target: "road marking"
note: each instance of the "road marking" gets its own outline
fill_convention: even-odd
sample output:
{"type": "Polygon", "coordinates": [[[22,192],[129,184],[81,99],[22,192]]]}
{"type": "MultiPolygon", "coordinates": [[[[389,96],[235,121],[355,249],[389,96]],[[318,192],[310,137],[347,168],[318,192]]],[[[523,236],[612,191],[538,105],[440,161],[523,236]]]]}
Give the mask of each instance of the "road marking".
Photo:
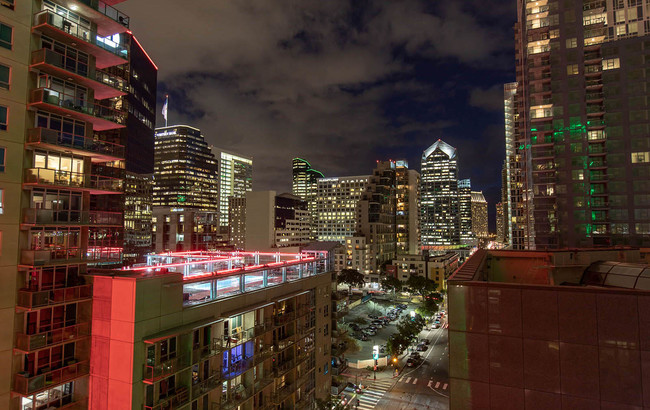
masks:
{"type": "Polygon", "coordinates": [[[446,390],[448,386],[448,385],[449,384],[445,383],[442,388],[444,390],[446,390]]]}
{"type": "Polygon", "coordinates": [[[439,388],[439,387],[441,383],[440,382],[436,382],[436,384],[434,388],[439,388]]]}
{"type": "Polygon", "coordinates": [[[416,377],[413,381],[413,384],[416,384],[418,379],[416,377]]]}
{"type": "Polygon", "coordinates": [[[403,382],[402,381],[404,378],[404,376],[400,377],[401,378],[397,381],[399,382],[403,382]]]}
{"type": "Polygon", "coordinates": [[[430,380],[428,383],[427,387],[431,387],[431,384],[434,382],[430,380]]]}
{"type": "Polygon", "coordinates": [[[409,384],[408,383],[410,382],[411,378],[412,377],[408,377],[405,383],[409,384]]]}

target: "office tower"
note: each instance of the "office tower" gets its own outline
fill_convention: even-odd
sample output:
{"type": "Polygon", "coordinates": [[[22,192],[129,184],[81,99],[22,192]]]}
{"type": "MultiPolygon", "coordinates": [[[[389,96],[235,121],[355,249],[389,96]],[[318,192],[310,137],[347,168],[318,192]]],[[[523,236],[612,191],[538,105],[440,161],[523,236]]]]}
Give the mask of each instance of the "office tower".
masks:
{"type": "Polygon", "coordinates": [[[124,253],[123,258],[126,265],[137,263],[144,262],[144,256],[153,250],[152,234],[153,226],[153,215],[152,211],[153,203],[153,175],[142,174],[127,172],[124,187],[124,225],[125,229],[124,240],[124,253]]]}
{"type": "Polygon", "coordinates": [[[245,248],[250,251],[266,251],[274,248],[297,247],[309,244],[310,226],[310,218],[306,202],[299,197],[286,193],[277,195],[275,191],[254,191],[246,193],[245,199],[246,209],[245,248]]]}
{"type": "Polygon", "coordinates": [[[229,215],[229,244],[235,248],[233,249],[245,249],[246,230],[246,198],[244,197],[240,198],[230,197],[228,209],[229,215]]]}
{"type": "Polygon", "coordinates": [[[647,275],[650,265],[642,261],[638,249],[539,251],[502,251],[479,250],[448,279],[450,409],[561,409],[644,408],[649,404],[644,391],[650,380],[643,358],[649,354],[648,337],[650,328],[648,320],[650,285],[647,275]]]}
{"type": "Polygon", "coordinates": [[[361,198],[361,193],[366,190],[370,176],[364,174],[363,176],[345,177],[323,178],[318,180],[318,193],[316,197],[316,201],[318,212],[318,241],[334,241],[344,244],[346,238],[354,235],[357,227],[357,204],[361,198]]]}
{"type": "Polygon", "coordinates": [[[391,262],[395,269],[396,277],[403,282],[407,282],[410,276],[423,276],[437,283],[437,290],[447,290],[447,280],[452,273],[456,271],[459,265],[459,253],[452,251],[439,255],[417,254],[403,255],[399,255],[391,262]]]}
{"type": "Polygon", "coordinates": [[[153,207],[192,208],[200,210],[216,212],[220,209],[216,199],[218,196],[218,185],[217,162],[214,156],[199,129],[184,125],[155,128],[154,190],[153,207]]]}
{"type": "Polygon", "coordinates": [[[115,131],[125,127],[127,114],[121,97],[127,94],[127,80],[106,72],[112,67],[129,63],[128,36],[128,16],[103,3],[76,1],[27,0],[18,2],[5,0],[0,3],[0,192],[2,203],[0,207],[1,241],[0,265],[2,270],[0,308],[4,330],[0,347],[0,409],[86,407],[89,391],[91,288],[84,278],[88,264],[99,265],[121,262],[123,242],[123,171],[125,156],[123,142],[115,131]]]}
{"type": "Polygon", "coordinates": [[[333,257],[329,248],[310,248],[300,253],[204,252],[185,252],[148,256],[147,265],[123,270],[92,272],[94,306],[92,320],[103,324],[106,329],[122,329],[109,332],[99,328],[92,333],[92,344],[101,355],[93,356],[93,367],[97,369],[93,381],[92,408],[100,410],[131,409],[218,409],[313,408],[315,399],[325,400],[330,397],[331,381],[330,363],[331,329],[330,311],[333,257]]]}
{"type": "Polygon", "coordinates": [[[368,254],[366,260],[369,264],[362,270],[370,275],[366,280],[367,283],[379,283],[379,276],[382,265],[391,261],[396,256],[396,180],[395,161],[378,161],[377,165],[369,179],[365,189],[362,193],[357,205],[357,221],[355,237],[361,236],[365,238],[365,244],[368,254]]]}
{"type": "Polygon", "coordinates": [[[439,139],[423,153],[421,164],[420,199],[421,215],[421,245],[423,249],[438,251],[459,246],[460,242],[459,198],[457,152],[455,148],[439,139]]]}
{"type": "Polygon", "coordinates": [[[505,215],[505,204],[502,202],[495,204],[496,224],[496,241],[502,244],[507,244],[507,235],[505,215]]]}
{"type": "Polygon", "coordinates": [[[534,215],[534,240],[536,248],[585,247],[620,245],[647,246],[650,242],[650,208],[648,178],[650,171],[650,151],[647,78],[644,73],[645,56],[650,26],[650,15],[639,1],[528,2],[519,0],[519,20],[516,25],[518,98],[519,132],[515,137],[529,158],[523,163],[530,171],[534,205],[526,210],[534,215]]]}
{"type": "Polygon", "coordinates": [[[317,236],[317,217],[318,217],[316,196],[318,191],[318,178],[325,178],[322,173],[312,168],[309,162],[300,158],[294,158],[292,162],[293,167],[292,180],[292,194],[306,200],[310,214],[312,227],[311,228],[310,239],[315,240],[317,236]]]}
{"type": "Polygon", "coordinates": [[[476,234],[473,230],[472,199],[471,180],[469,179],[458,180],[458,214],[460,233],[461,244],[468,245],[476,244],[476,234]]]}
{"type": "Polygon", "coordinates": [[[350,176],[346,177],[323,178],[318,180],[317,207],[318,212],[317,231],[319,241],[335,241],[345,245],[345,238],[354,236],[357,228],[357,204],[361,197],[362,192],[366,189],[370,176],[350,176]]]}
{"type": "Polygon", "coordinates": [[[398,160],[395,165],[396,179],[396,228],[397,254],[417,254],[421,252],[420,245],[420,212],[419,203],[420,175],[417,171],[408,168],[408,162],[404,160],[398,160]]]}
{"type": "Polygon", "coordinates": [[[154,226],[153,247],[155,252],[180,251],[210,251],[227,248],[229,244],[228,235],[221,232],[219,224],[219,212],[207,211],[190,207],[153,207],[153,222],[154,226]]]}
{"type": "Polygon", "coordinates": [[[241,198],[245,196],[247,192],[252,191],[252,180],[253,164],[252,157],[248,157],[219,149],[215,149],[219,168],[219,197],[220,223],[222,227],[227,227],[229,223],[228,214],[229,197],[241,198]]]}
{"type": "Polygon", "coordinates": [[[482,192],[483,191],[471,191],[471,223],[473,235],[478,239],[487,240],[489,235],[488,228],[488,204],[482,192]]]}

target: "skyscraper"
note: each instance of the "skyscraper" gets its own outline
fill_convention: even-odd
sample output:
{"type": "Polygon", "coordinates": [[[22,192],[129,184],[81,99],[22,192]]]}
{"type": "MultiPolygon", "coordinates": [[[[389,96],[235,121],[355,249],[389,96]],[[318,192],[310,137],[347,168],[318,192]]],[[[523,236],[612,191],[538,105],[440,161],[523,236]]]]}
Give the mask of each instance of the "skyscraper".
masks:
{"type": "Polygon", "coordinates": [[[130,64],[128,17],[105,3],[72,0],[68,1],[31,0],[17,1],[0,1],[0,196],[1,251],[0,255],[2,300],[0,306],[3,329],[0,346],[0,409],[86,407],[89,395],[91,346],[90,338],[91,286],[84,276],[89,264],[97,266],[121,262],[123,242],[123,186],[125,149],[120,130],[127,126],[127,106],[123,97],[128,94],[128,78],[110,72],[111,67],[130,64]]]}
{"type": "Polygon", "coordinates": [[[423,249],[432,250],[442,250],[460,245],[459,199],[457,153],[456,148],[439,139],[422,154],[420,191],[421,199],[421,244],[423,249]]]}
{"type": "Polygon", "coordinates": [[[515,31],[518,86],[516,90],[518,129],[506,151],[521,159],[522,177],[530,177],[529,186],[532,190],[532,204],[523,197],[511,196],[513,210],[523,202],[525,213],[534,216],[534,233],[530,233],[536,248],[585,247],[619,245],[646,246],[650,244],[650,149],[647,81],[644,64],[650,30],[650,15],[639,1],[597,1],[567,2],[518,0],[519,17],[515,31]]]}
{"type": "Polygon", "coordinates": [[[238,198],[245,197],[246,193],[252,190],[252,183],[253,161],[251,157],[244,156],[220,149],[215,149],[219,168],[219,197],[220,223],[222,227],[227,227],[229,223],[228,215],[229,198],[232,197],[238,198]]]}
{"type": "Polygon", "coordinates": [[[318,179],[325,177],[322,173],[312,168],[310,163],[303,159],[299,158],[294,158],[292,162],[292,191],[293,195],[297,196],[306,201],[308,209],[310,213],[311,221],[311,231],[310,235],[311,239],[316,239],[317,235],[317,217],[318,215],[316,198],[318,190],[318,179]]]}
{"type": "Polygon", "coordinates": [[[463,245],[471,245],[476,244],[476,234],[473,230],[473,206],[472,201],[471,180],[469,179],[458,180],[458,214],[460,234],[460,240],[463,245]]]}
{"type": "Polygon", "coordinates": [[[489,235],[488,226],[488,204],[482,192],[483,191],[471,191],[471,223],[473,235],[480,240],[487,240],[489,235]]]}
{"type": "Polygon", "coordinates": [[[420,174],[416,171],[408,168],[408,162],[404,160],[398,160],[395,165],[396,179],[396,236],[397,246],[396,250],[397,254],[417,254],[421,252],[420,245],[420,210],[419,205],[420,191],[420,174]]]}
{"type": "Polygon", "coordinates": [[[216,200],[218,193],[217,163],[215,158],[199,129],[184,125],[173,126],[156,128],[154,176],[154,190],[153,207],[165,207],[192,208],[209,211],[219,211],[219,205],[216,200]]]}
{"type": "Polygon", "coordinates": [[[318,241],[334,241],[344,244],[347,237],[354,236],[357,226],[357,204],[366,188],[371,176],[351,176],[345,177],[322,178],[318,180],[317,208],[318,210],[317,235],[318,241]]]}

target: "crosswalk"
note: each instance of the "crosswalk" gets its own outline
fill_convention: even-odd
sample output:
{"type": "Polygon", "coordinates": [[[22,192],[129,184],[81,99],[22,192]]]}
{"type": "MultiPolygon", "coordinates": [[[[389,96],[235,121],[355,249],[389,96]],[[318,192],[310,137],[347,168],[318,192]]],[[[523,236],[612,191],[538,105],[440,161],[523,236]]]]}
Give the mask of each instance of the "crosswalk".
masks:
{"type": "Polygon", "coordinates": [[[447,390],[448,386],[448,383],[437,381],[429,380],[428,383],[425,379],[420,379],[413,377],[403,376],[398,379],[397,383],[410,384],[418,384],[418,380],[421,383],[427,383],[427,386],[436,389],[447,390]]]}
{"type": "Polygon", "coordinates": [[[374,381],[369,387],[365,389],[361,395],[357,395],[357,399],[359,400],[359,409],[374,409],[380,400],[384,395],[391,387],[393,383],[393,379],[389,380],[382,380],[374,381]]]}

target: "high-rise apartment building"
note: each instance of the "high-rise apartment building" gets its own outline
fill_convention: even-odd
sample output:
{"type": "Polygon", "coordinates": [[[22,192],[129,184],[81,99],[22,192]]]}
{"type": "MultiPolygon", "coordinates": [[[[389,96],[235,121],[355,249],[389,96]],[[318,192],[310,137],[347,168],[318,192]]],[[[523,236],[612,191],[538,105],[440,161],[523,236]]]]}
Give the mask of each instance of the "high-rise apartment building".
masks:
{"type": "MultiPolygon", "coordinates": [[[[515,168],[515,178],[518,172],[531,178],[526,182],[533,196],[522,212],[533,216],[534,230],[532,237],[537,248],[581,247],[620,245],[644,246],[650,244],[650,189],[647,179],[650,174],[650,150],[647,79],[645,74],[645,65],[649,51],[650,13],[641,1],[623,1],[597,0],[576,2],[547,0],[532,2],[518,0],[519,18],[515,29],[517,72],[517,129],[508,151],[521,160],[522,171],[515,168]]],[[[513,209],[526,199],[511,195],[513,209]]]]}
{"type": "Polygon", "coordinates": [[[231,197],[240,198],[245,197],[246,193],[252,190],[253,161],[251,157],[244,156],[220,149],[215,149],[218,162],[219,172],[219,199],[220,223],[223,228],[229,225],[228,213],[229,199],[231,197]]]}
{"type": "Polygon", "coordinates": [[[297,247],[309,244],[310,228],[310,217],[306,202],[299,197],[286,193],[277,195],[275,191],[254,191],[246,193],[245,199],[246,207],[245,249],[252,251],[266,251],[274,248],[297,247]]]}
{"type": "Polygon", "coordinates": [[[332,251],[311,248],[296,254],[237,252],[183,252],[149,255],[145,266],[122,270],[92,272],[93,288],[93,347],[91,408],[99,410],[164,409],[313,409],[315,399],[326,400],[331,394],[331,289],[334,260],[332,251]]]}
{"type": "Polygon", "coordinates": [[[91,288],[84,278],[88,264],[99,265],[121,262],[123,242],[123,174],[125,158],[124,140],[118,131],[127,125],[127,107],[123,97],[128,94],[128,78],[110,73],[112,67],[130,64],[128,17],[104,2],[35,0],[13,1],[0,1],[0,177],[1,283],[0,311],[4,331],[0,337],[0,409],[86,408],[89,395],[91,288]]]}
{"type": "Polygon", "coordinates": [[[361,236],[365,238],[365,244],[368,254],[366,259],[368,264],[363,271],[369,273],[370,277],[366,279],[366,283],[379,283],[379,275],[382,264],[389,262],[396,256],[396,178],[395,161],[378,161],[373,173],[369,178],[368,183],[357,204],[357,222],[355,236],[361,236]]]}
{"type": "Polygon", "coordinates": [[[505,212],[505,204],[502,202],[498,202],[500,203],[495,204],[496,226],[496,241],[502,244],[507,244],[507,234],[505,212]]]}
{"type": "Polygon", "coordinates": [[[476,243],[476,234],[473,230],[473,216],[472,211],[473,211],[471,183],[471,179],[463,179],[458,181],[458,214],[460,234],[460,242],[465,245],[471,245],[476,243]]]}
{"type": "Polygon", "coordinates": [[[396,250],[397,254],[417,254],[421,251],[420,246],[420,211],[419,204],[420,174],[416,171],[408,168],[408,162],[404,160],[399,160],[395,162],[396,184],[396,250]]]}
{"type": "Polygon", "coordinates": [[[229,229],[228,233],[229,239],[229,244],[235,248],[233,249],[245,249],[246,230],[246,198],[244,197],[240,198],[230,197],[228,210],[229,214],[229,229]]]}
{"type": "Polygon", "coordinates": [[[645,408],[650,406],[650,401],[645,393],[650,381],[645,358],[650,354],[649,334],[650,290],[649,265],[641,259],[640,250],[619,248],[607,250],[508,251],[479,250],[448,279],[450,409],[604,409],[645,408]]]}
{"type": "Polygon", "coordinates": [[[317,231],[319,241],[335,241],[344,245],[346,238],[355,236],[357,225],[357,205],[369,182],[370,176],[350,176],[346,177],[323,178],[318,180],[317,208],[318,212],[317,231]]]}
{"type": "Polygon", "coordinates": [[[473,233],[477,239],[487,240],[489,235],[488,226],[488,204],[482,192],[483,191],[471,191],[471,224],[473,233]]]}
{"type": "Polygon", "coordinates": [[[306,201],[311,219],[311,230],[310,237],[312,240],[317,238],[317,219],[318,215],[317,208],[318,178],[325,178],[322,173],[312,168],[310,163],[303,159],[295,157],[292,161],[292,194],[306,201]]]}
{"type": "Polygon", "coordinates": [[[124,225],[125,229],[124,238],[124,263],[128,265],[137,262],[144,262],[143,256],[153,250],[152,236],[153,224],[153,215],[152,211],[153,203],[153,174],[140,174],[127,172],[124,187],[124,225]]]}
{"type": "Polygon", "coordinates": [[[156,128],[155,139],[154,186],[153,207],[192,208],[205,211],[219,211],[219,205],[216,200],[219,194],[217,162],[214,156],[199,129],[184,125],[177,125],[166,127],[156,128]]]}
{"type": "Polygon", "coordinates": [[[442,250],[457,247],[461,242],[461,235],[459,213],[459,199],[457,149],[439,139],[423,153],[421,164],[420,199],[421,217],[421,245],[423,249],[432,250],[442,250]]]}

